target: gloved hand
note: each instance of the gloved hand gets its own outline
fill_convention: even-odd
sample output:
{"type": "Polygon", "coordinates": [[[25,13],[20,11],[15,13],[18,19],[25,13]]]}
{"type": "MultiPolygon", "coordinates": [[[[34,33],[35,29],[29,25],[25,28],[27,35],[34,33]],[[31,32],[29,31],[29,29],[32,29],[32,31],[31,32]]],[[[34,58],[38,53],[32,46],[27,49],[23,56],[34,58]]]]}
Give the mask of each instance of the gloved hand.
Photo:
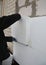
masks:
{"type": "Polygon", "coordinates": [[[18,13],[14,14],[16,15],[18,19],[21,19],[21,15],[18,13]]]}

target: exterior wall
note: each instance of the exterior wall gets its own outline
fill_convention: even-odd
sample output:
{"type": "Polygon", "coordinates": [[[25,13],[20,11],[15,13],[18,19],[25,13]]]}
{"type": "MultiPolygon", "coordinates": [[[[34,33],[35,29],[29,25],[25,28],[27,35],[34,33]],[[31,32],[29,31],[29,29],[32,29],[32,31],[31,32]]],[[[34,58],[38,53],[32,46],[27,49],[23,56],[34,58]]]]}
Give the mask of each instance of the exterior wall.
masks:
{"type": "Polygon", "coordinates": [[[0,0],[0,16],[2,16],[2,0],[0,0]]]}
{"type": "Polygon", "coordinates": [[[24,15],[33,17],[38,16],[42,16],[46,15],[46,0],[22,0],[24,1],[20,0],[16,0],[16,12],[18,12],[24,15]]]}
{"type": "Polygon", "coordinates": [[[15,13],[15,0],[14,1],[12,0],[4,0],[4,15],[9,15],[15,13]]]}

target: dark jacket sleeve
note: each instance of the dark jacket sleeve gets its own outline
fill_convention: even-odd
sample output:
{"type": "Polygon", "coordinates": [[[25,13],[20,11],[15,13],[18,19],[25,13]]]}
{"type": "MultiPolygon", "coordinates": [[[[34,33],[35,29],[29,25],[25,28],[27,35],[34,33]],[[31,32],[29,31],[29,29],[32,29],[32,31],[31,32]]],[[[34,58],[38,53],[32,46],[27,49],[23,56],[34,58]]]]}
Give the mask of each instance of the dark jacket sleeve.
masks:
{"type": "Polygon", "coordinates": [[[13,14],[8,16],[4,16],[3,15],[1,24],[3,29],[7,28],[8,27],[17,21],[21,18],[20,14],[13,14]]]}

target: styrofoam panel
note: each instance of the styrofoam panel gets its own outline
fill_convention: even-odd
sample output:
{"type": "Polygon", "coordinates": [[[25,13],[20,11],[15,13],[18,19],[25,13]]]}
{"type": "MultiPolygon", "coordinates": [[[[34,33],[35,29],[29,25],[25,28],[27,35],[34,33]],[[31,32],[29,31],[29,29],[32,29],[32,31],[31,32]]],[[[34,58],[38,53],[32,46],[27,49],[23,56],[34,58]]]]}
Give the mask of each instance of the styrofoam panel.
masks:
{"type": "MultiPolygon", "coordinates": [[[[29,18],[30,17],[22,16],[22,19],[20,21],[17,22],[17,25],[14,26],[12,27],[12,35],[18,39],[18,41],[23,42],[25,44],[25,43],[28,44],[29,46],[25,46],[18,43],[13,42],[14,43],[14,46],[13,46],[13,55],[15,60],[21,65],[46,65],[46,16],[42,17],[29,18]],[[19,37],[19,35],[16,32],[19,32],[21,30],[21,32],[24,31],[25,33],[23,34],[23,37],[19,37]],[[19,31],[15,31],[16,29],[16,27],[19,28],[18,30],[19,30],[19,31]],[[19,27],[17,27],[19,23],[19,25],[21,24],[21,27],[20,28],[19,27]],[[24,22],[24,25],[23,25],[24,22]],[[22,28],[22,29],[19,29],[22,28]],[[17,35],[18,35],[18,38],[17,35]],[[25,25],[25,27],[24,26],[25,25]],[[19,39],[19,38],[21,38],[19,39]],[[22,23],[22,24],[21,23],[22,23]],[[22,26],[23,26],[23,27],[22,26]],[[24,30],[25,30],[25,31],[24,30]],[[16,33],[16,34],[15,33],[16,33]],[[27,43],[28,42],[28,43],[27,43]]],[[[15,23],[16,24],[16,23],[15,23]]]]}

